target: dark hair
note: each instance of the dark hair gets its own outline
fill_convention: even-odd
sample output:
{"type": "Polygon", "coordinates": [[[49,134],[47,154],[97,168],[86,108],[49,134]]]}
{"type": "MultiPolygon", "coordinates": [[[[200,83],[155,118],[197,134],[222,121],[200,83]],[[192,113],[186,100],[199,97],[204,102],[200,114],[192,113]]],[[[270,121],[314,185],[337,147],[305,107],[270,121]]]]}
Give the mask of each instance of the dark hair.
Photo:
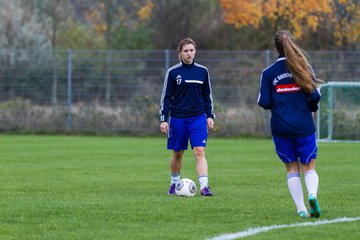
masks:
{"type": "Polygon", "coordinates": [[[295,39],[288,31],[284,30],[280,30],[275,34],[274,38],[274,42],[276,49],[280,55],[286,56],[286,62],[289,69],[292,74],[295,81],[300,87],[304,91],[307,93],[313,92],[316,87],[307,59],[305,55],[306,53],[295,43],[295,39]]]}

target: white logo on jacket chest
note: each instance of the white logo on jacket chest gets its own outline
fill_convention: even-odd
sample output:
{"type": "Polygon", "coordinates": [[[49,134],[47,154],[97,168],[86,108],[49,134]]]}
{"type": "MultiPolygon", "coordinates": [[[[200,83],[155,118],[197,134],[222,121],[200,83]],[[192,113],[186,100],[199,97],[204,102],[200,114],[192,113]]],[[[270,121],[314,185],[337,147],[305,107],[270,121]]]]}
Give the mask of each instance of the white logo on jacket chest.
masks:
{"type": "Polygon", "coordinates": [[[177,75],[176,79],[177,85],[180,85],[182,80],[182,76],[181,75],[177,75]]]}

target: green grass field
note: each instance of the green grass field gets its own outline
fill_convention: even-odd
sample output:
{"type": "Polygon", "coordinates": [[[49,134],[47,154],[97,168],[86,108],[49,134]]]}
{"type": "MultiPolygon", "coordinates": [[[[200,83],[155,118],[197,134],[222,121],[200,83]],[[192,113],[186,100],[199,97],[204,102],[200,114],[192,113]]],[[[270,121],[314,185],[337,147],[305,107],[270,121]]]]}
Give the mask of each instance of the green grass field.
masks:
{"type": "MultiPolygon", "coordinates": [[[[96,137],[64,136],[40,136],[0,135],[0,239],[177,239],[207,239],[227,233],[239,232],[255,227],[319,221],[314,219],[304,220],[299,218],[287,188],[285,168],[275,154],[271,139],[219,139],[210,137],[207,150],[207,157],[209,165],[209,182],[215,196],[211,198],[204,198],[198,194],[192,198],[168,196],[167,191],[169,184],[169,161],[171,152],[165,149],[166,138],[96,137]]],[[[355,143],[319,143],[317,168],[320,178],[318,197],[322,210],[321,220],[331,220],[343,217],[360,217],[360,145],[355,143]]],[[[278,229],[248,237],[245,239],[337,239],[356,240],[360,239],[360,221],[278,229]]],[[[195,161],[191,151],[187,151],[185,155],[182,176],[193,179],[198,184],[195,169],[195,161]]]]}

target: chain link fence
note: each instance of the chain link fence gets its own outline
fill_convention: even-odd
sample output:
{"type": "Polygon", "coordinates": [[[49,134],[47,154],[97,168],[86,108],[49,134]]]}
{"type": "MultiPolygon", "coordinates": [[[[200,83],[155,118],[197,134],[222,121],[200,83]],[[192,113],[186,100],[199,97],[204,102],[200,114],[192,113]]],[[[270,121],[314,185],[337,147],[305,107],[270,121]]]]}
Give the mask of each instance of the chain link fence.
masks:
{"type": "MultiPolygon", "coordinates": [[[[178,62],[177,52],[169,50],[149,51],[142,50],[120,51],[74,50],[62,51],[1,49],[0,54],[0,132],[95,134],[159,135],[159,120],[158,116],[160,96],[162,88],[164,75],[167,69],[178,62]]],[[[224,136],[266,136],[270,134],[268,123],[269,113],[258,107],[257,102],[259,87],[259,80],[262,70],[276,60],[277,56],[274,51],[203,51],[199,50],[195,60],[209,69],[215,105],[216,126],[211,135],[224,136]]],[[[360,81],[360,52],[317,51],[308,53],[310,61],[318,77],[326,81],[360,81]]]]}

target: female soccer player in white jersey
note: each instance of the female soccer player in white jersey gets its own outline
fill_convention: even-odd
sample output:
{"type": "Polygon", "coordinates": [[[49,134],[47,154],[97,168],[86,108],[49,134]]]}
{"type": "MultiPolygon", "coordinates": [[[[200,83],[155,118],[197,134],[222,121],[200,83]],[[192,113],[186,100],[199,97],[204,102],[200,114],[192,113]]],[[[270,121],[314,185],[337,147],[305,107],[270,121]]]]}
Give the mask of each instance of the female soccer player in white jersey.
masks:
{"type": "Polygon", "coordinates": [[[317,198],[317,194],[319,182],[319,177],[315,169],[315,161],[317,154],[316,132],[313,117],[313,112],[316,112],[318,108],[317,104],[320,100],[320,94],[316,87],[314,73],[305,56],[303,50],[299,48],[293,37],[288,31],[282,30],[275,34],[274,38],[274,42],[276,49],[279,54],[277,61],[265,69],[262,73],[260,81],[260,93],[257,101],[259,106],[271,110],[271,129],[276,152],[280,159],[284,162],[287,172],[287,184],[292,197],[300,217],[306,218],[310,216],[316,218],[320,217],[320,207],[317,198]],[[302,185],[299,172],[303,173],[308,194],[309,211],[305,206],[302,185]]]}

